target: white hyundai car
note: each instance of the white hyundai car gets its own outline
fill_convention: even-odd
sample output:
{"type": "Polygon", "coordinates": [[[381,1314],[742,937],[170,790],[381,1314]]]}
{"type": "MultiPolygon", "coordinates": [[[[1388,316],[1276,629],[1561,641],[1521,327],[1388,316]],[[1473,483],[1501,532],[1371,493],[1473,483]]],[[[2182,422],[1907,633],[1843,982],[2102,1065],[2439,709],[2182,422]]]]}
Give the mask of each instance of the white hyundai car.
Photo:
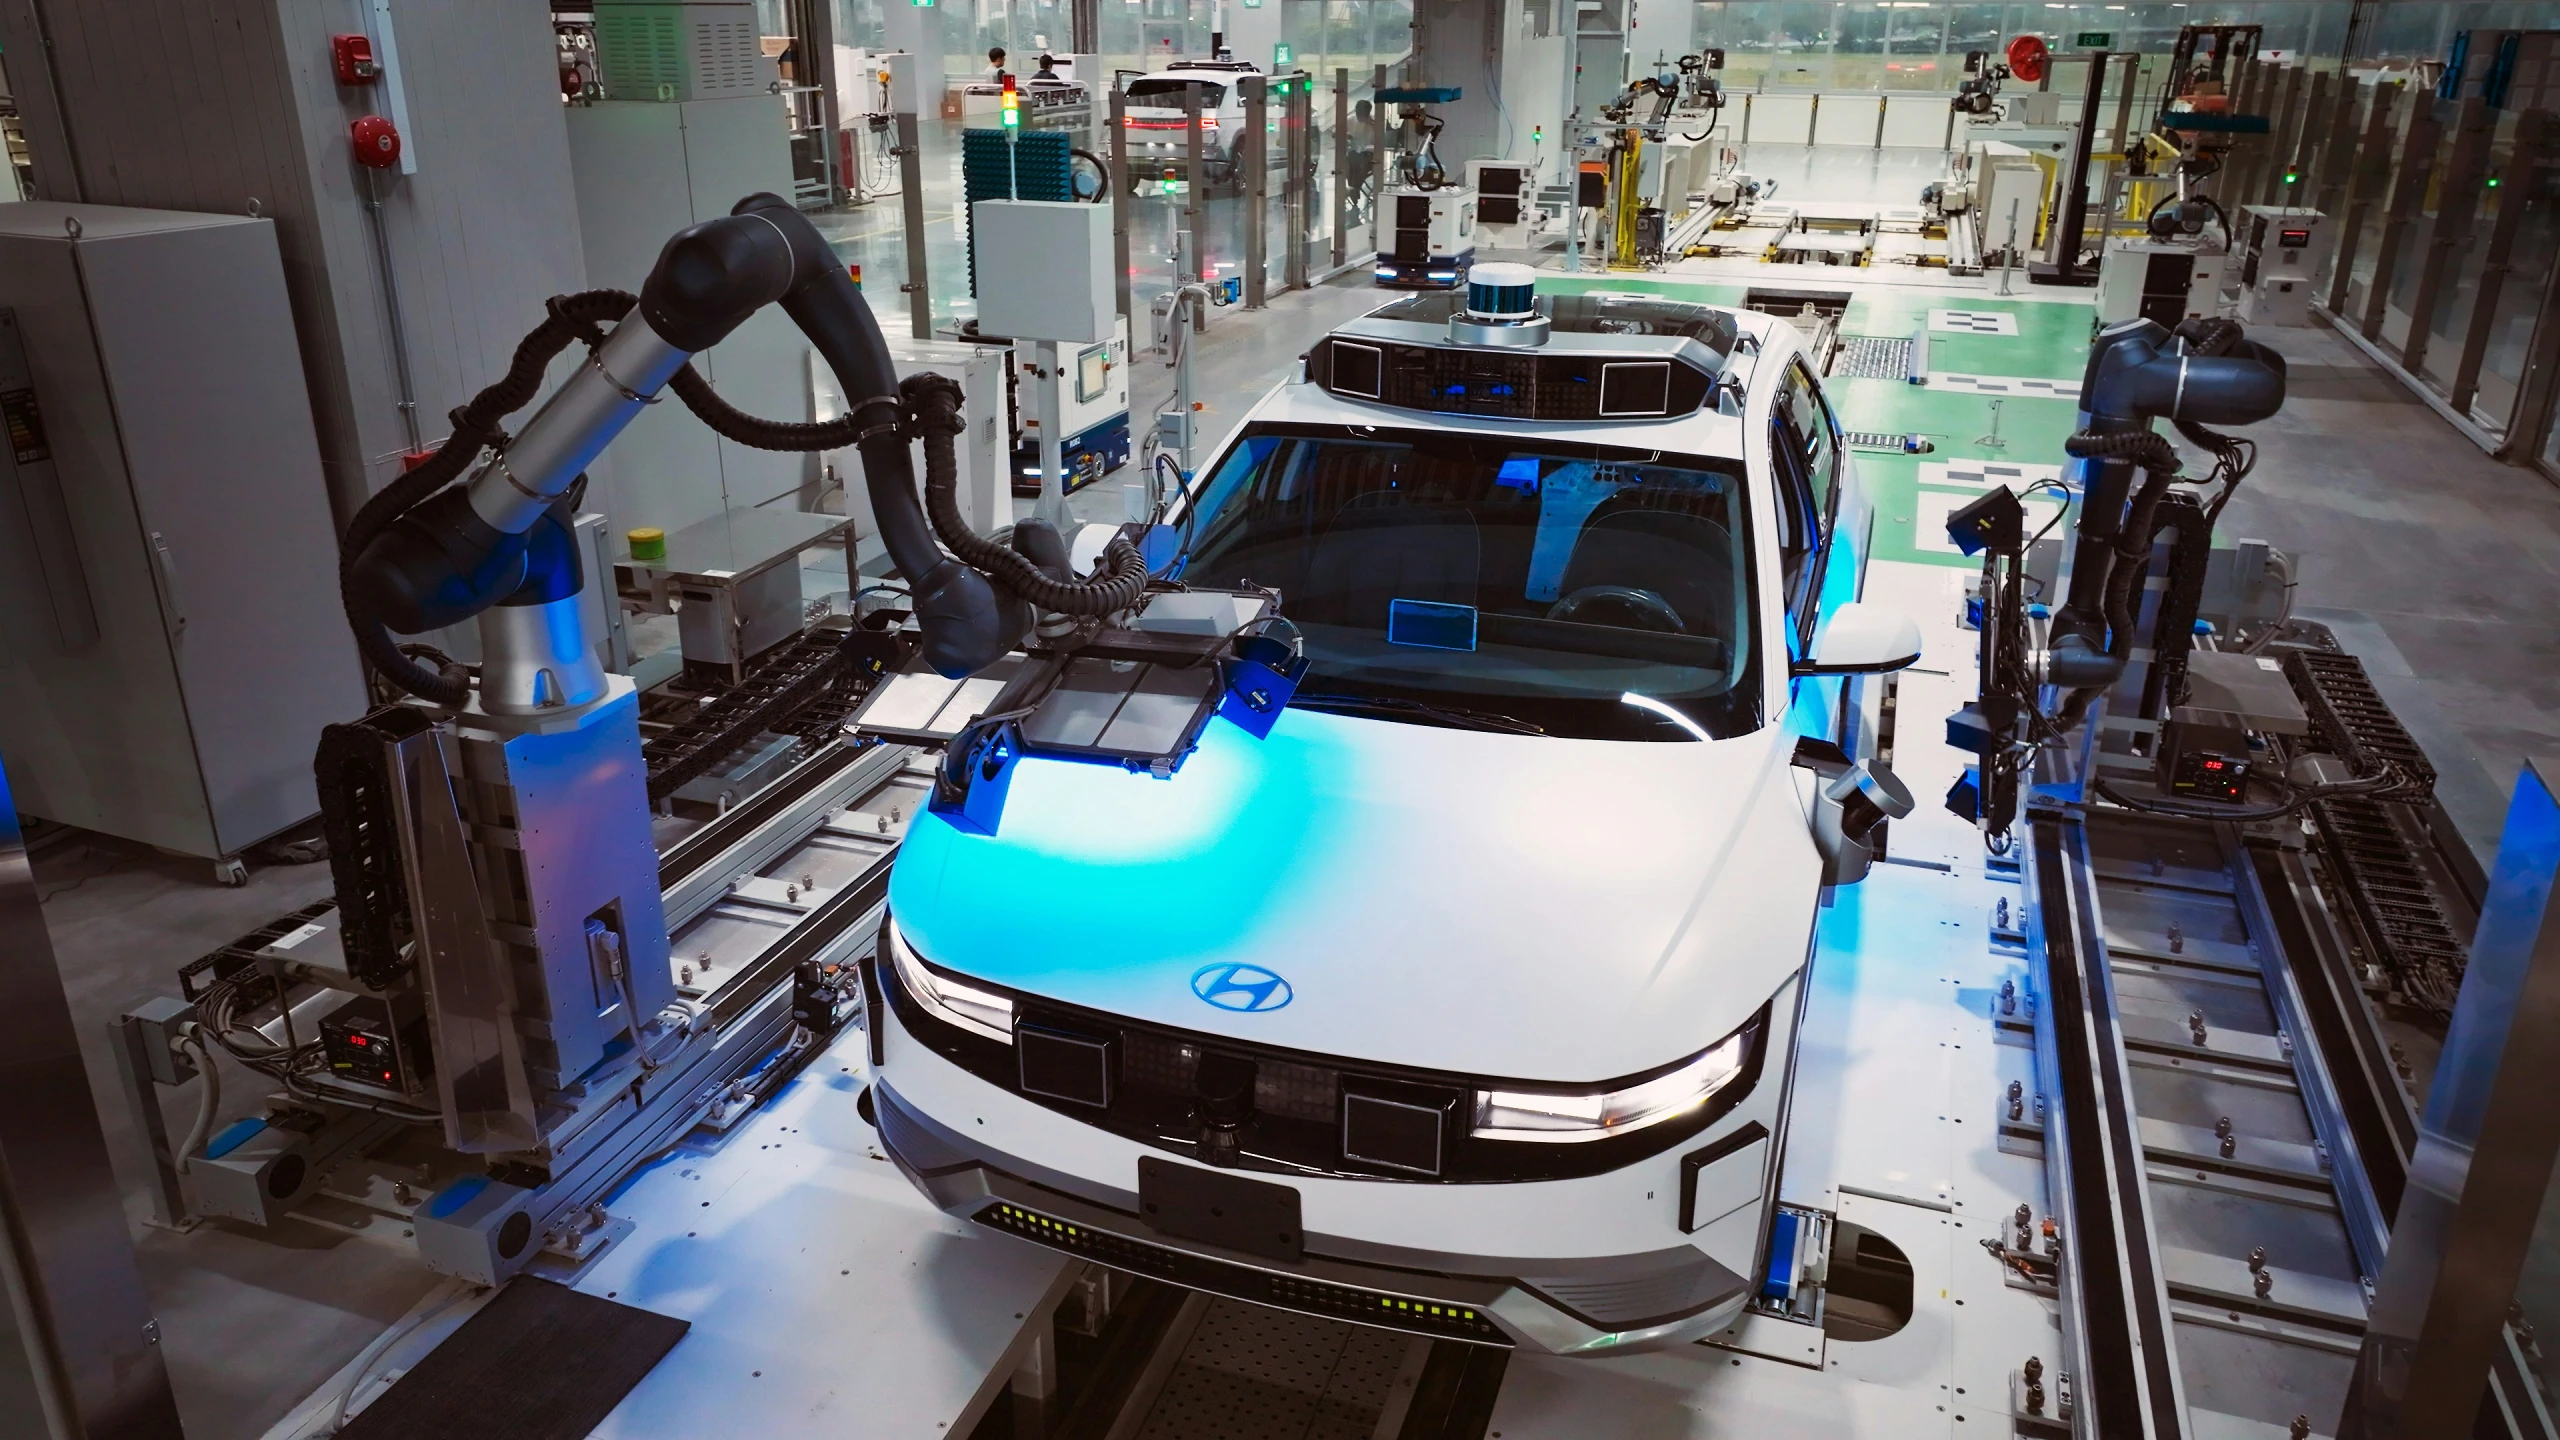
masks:
{"type": "Polygon", "coordinates": [[[1125,1270],[1270,1305],[1463,1340],[1590,1355],[1693,1339],[1729,1325],[1762,1282],[1806,971],[1823,884],[1848,878],[1822,835],[1825,805],[1874,790],[1846,677],[1911,663],[1917,629],[1856,602],[1871,515],[1798,332],[1769,316],[1636,296],[1532,297],[1524,268],[1479,266],[1466,293],[1410,296],[1330,334],[1242,422],[1174,522],[1188,585],[1277,593],[1308,667],[1266,736],[1213,720],[1172,773],[1022,754],[993,835],[936,812],[918,817],[896,863],[875,979],[876,1117],[887,1149],[948,1213],[1125,1270]]]}

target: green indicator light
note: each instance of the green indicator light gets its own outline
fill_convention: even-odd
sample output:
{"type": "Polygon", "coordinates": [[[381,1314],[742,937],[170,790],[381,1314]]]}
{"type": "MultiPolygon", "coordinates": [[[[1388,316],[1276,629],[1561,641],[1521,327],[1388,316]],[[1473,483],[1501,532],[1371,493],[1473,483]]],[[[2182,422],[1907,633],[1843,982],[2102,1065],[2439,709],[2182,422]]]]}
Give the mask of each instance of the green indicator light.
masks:
{"type": "Polygon", "coordinates": [[[2283,184],[2292,185],[2298,183],[2298,172],[2289,169],[2283,176],[2283,184]]]}
{"type": "Polygon", "coordinates": [[[2499,177],[2492,176],[2487,179],[2485,187],[2494,189],[2498,187],[2500,183],[2499,177]]]}

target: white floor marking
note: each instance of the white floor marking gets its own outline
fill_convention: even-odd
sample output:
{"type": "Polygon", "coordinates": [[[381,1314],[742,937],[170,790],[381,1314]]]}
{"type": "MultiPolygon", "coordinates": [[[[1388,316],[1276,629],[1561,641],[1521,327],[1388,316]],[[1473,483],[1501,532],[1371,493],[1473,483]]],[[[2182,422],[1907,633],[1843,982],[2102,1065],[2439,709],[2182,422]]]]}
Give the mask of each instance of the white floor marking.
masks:
{"type": "Polygon", "coordinates": [[[1986,376],[1955,372],[1933,372],[1928,374],[1928,388],[1945,392],[2068,400],[2077,403],[2079,396],[2079,381],[2075,379],[2052,379],[2004,376],[1986,376]]]}
{"type": "Polygon", "coordinates": [[[2063,467],[2059,465],[2014,462],[1976,458],[1924,463],[1916,468],[1916,483],[1920,485],[1986,489],[1993,485],[2003,485],[2023,495],[2030,487],[2062,480],[2063,467]]]}
{"type": "Polygon", "coordinates": [[[1930,329],[1940,332],[1985,335],[2014,336],[2019,333],[2015,316],[2005,312],[1984,312],[1956,309],[1932,309],[1929,315],[1930,329]]]}

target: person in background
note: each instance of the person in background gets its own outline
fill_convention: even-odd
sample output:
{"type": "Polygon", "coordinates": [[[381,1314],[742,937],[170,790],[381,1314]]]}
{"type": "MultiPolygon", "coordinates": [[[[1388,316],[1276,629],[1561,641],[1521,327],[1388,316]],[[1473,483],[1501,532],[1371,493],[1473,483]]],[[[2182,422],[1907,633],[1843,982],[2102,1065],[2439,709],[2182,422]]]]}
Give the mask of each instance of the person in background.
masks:
{"type": "Polygon", "coordinates": [[[1001,85],[1006,73],[1004,68],[1008,53],[1003,46],[992,46],[986,54],[993,71],[993,83],[1001,85]]]}
{"type": "Polygon", "coordinates": [[[1370,210],[1373,197],[1370,193],[1376,174],[1377,153],[1370,141],[1373,134],[1372,102],[1364,99],[1356,102],[1344,159],[1344,180],[1349,210],[1354,217],[1365,216],[1370,210]]]}

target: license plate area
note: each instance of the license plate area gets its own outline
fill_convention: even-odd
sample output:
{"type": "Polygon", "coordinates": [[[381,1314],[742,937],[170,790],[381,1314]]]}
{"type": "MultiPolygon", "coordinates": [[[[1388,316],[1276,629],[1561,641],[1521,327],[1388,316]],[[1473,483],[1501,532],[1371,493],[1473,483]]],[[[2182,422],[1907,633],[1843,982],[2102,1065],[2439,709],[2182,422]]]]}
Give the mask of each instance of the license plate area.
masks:
{"type": "Polygon", "coordinates": [[[1170,1237],[1194,1240],[1265,1258],[1294,1262],[1303,1256],[1299,1193],[1292,1187],[1142,1156],[1139,1160],[1140,1217],[1150,1228],[1170,1237]]]}

